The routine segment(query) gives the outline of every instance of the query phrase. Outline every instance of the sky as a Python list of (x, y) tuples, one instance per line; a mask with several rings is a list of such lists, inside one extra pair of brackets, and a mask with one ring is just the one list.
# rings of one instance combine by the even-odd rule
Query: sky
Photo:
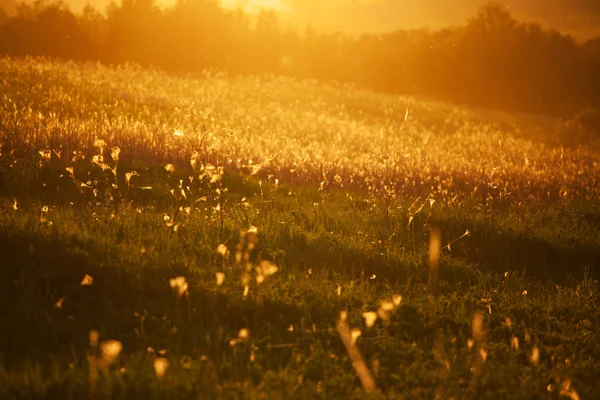
[[(487, 0), (220, 0), (225, 6), (234, 8), (240, 6), (247, 11), (255, 11), (262, 7), (275, 9), (284, 23), (302, 29), (309, 25), (319, 31), (330, 32), (342, 32), (350, 34), (390, 32), (394, 30), (426, 27), (435, 28), (443, 26), (462, 24), (466, 19), (475, 15), (479, 6)], [(515, 17), (539, 22), (546, 27), (551, 27), (572, 34), (581, 40), (600, 36), (600, 0), (503, 0)], [(89, 3), (103, 10), (111, 0), (63, 0), (75, 11), (80, 10)], [(174, 0), (155, 0), (162, 6), (171, 4)], [(16, 0), (0, 0), (0, 4), (10, 2)]]

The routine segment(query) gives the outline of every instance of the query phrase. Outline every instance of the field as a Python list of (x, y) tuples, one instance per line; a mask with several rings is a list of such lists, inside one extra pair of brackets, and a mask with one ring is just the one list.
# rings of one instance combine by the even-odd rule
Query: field
[(131, 65), (112, 68), (39, 59), (2, 59), (0, 70), (0, 398), (117, 399), (261, 398), (552, 399), (600, 398), (599, 276), (600, 272), (600, 153), (597, 142), (573, 148), (558, 145), (552, 119), (472, 110), (430, 100), (373, 94), (353, 87), (274, 77), (229, 77), (212, 71), (198, 76), (175, 76)]

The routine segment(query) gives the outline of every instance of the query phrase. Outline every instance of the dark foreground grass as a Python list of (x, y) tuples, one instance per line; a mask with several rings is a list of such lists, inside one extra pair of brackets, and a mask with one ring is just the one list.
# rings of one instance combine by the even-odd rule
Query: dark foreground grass
[[(347, 311), (349, 325), (363, 332), (356, 342), (378, 386), (373, 398), (556, 398), (569, 392), (568, 382), (581, 398), (594, 398), (599, 394), (600, 350), (596, 326), (600, 323), (598, 275), (600, 209), (592, 204), (558, 203), (542, 208), (536, 203), (514, 212), (492, 213), (465, 206), (458, 209), (434, 204), (408, 222), (408, 205), (400, 200), (393, 216), (379, 210), (369, 199), (336, 191), (324, 193), (315, 189), (271, 186), (255, 193), (257, 183), (229, 176), (227, 205), (222, 214), (213, 207), (197, 206), (187, 214), (185, 201), (177, 219), (177, 232), (165, 220), (180, 200), (141, 205), (123, 202), (116, 212), (110, 203), (51, 206), (46, 213), (34, 202), (20, 206), (5, 201), (0, 218), (0, 305), (3, 320), (0, 330), (0, 398), (366, 398), (335, 327), (341, 311)], [(428, 239), (431, 225), (441, 229), (442, 245), (455, 241), (441, 253), (440, 282), (434, 294), (428, 284)], [(89, 338), (91, 330), (99, 331), (100, 341), (119, 340), (124, 350), (109, 366), (104, 366)], [(401, 304), (367, 329), (362, 314), (377, 309), (396, 294), (402, 295)], [(258, 285), (256, 269), (262, 261), (273, 261), (280, 270)], [(170, 287), (169, 279), (184, 275), (189, 286), (182, 297)], [(242, 257), (254, 242), (258, 245), (248, 253), (251, 270), (235, 262), (236, 246), (241, 243)], [(483, 314), (483, 334), (473, 332), (472, 319), (479, 309)], [(166, 359), (169, 366), (162, 380), (156, 376), (153, 363)], [(223, 242), (231, 252), (224, 257), (215, 250)], [(485, 363), (478, 365), (477, 348), (483, 348)], [(94, 279), (92, 285), (81, 285), (86, 273)], [(217, 285), (216, 272), (225, 274), (223, 285)], [(91, 373), (100, 362), (98, 377)], [(246, 328), (250, 336), (237, 337)], [(253, 225), (259, 234), (246, 232)]]

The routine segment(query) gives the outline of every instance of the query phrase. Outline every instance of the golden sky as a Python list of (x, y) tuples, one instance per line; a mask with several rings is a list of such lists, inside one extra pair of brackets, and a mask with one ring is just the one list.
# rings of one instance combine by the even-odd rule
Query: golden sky
[[(368, 32), (377, 33), (403, 29), (427, 27), (433, 28), (462, 23), (477, 12), (478, 7), (488, 0), (220, 0), (224, 6), (231, 8), (240, 7), (249, 12), (257, 11), (262, 7), (274, 9), (279, 13), (284, 26), (288, 25), (302, 29), (309, 25), (319, 31), (358, 34)], [(552, 27), (575, 35), (582, 39), (600, 36), (600, 0), (503, 0), (515, 17), (541, 22), (545, 27)], [(75, 11), (80, 10), (88, 3), (102, 10), (111, 0), (64, 0)], [(175, 0), (156, 0), (157, 4), (164, 6), (172, 4)]]

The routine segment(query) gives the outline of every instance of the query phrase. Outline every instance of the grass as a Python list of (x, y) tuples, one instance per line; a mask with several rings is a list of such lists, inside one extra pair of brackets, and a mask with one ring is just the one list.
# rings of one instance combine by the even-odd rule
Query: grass
[[(597, 187), (598, 154), (593, 147), (559, 148), (549, 140), (525, 138), (532, 117), (511, 116), (518, 129), (479, 120), (480, 111), (448, 109), (448, 105), (416, 100), (406, 113), (406, 102), (349, 88), (286, 80), (214, 76), (176, 77), (131, 66), (115, 68), (40, 60), (1, 59), (0, 75), (0, 261), (0, 397), (5, 398), (385, 398), (596, 398), (600, 392), (595, 377), (600, 375), (599, 314), (600, 206)], [(359, 353), (376, 388), (365, 394), (365, 370), (354, 371)], [(433, 231), (441, 232), (439, 251), (429, 243)], [(343, 342), (345, 326), (354, 332), (355, 344)], [(370, 328), (363, 317), (371, 311), (379, 316)]]

